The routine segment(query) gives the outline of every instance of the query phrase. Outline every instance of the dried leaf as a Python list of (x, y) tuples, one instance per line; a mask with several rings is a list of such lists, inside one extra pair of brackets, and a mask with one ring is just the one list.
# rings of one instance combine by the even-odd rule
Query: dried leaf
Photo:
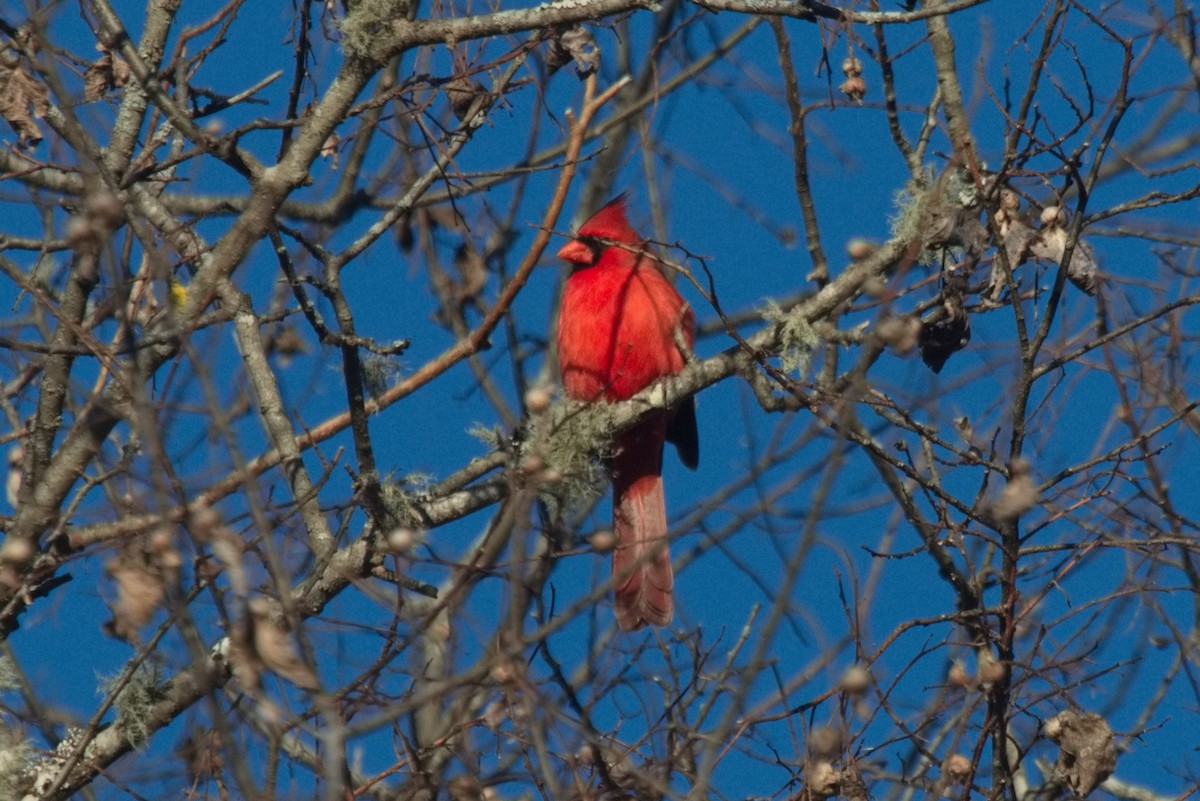
[(923, 243), (925, 247), (942, 247), (950, 244), (956, 228), (956, 220), (959, 208), (951, 206), (937, 206), (930, 209), (926, 224), (925, 234)]
[[(1097, 265), (1093, 248), (1080, 236), (1076, 242), (1067, 272), (1068, 277), (1076, 287), (1090, 295), (1094, 295), (1097, 287)], [(1065, 228), (1057, 224), (1042, 229), (1030, 245), (1031, 252), (1038, 258), (1061, 264), (1064, 257), (1069, 236)]]
[(861, 696), (871, 685), (871, 676), (868, 668), (859, 662), (846, 669), (839, 682), (839, 690), (853, 696)]
[(221, 773), (225, 766), (220, 736), (214, 729), (202, 729), (187, 736), (176, 749), (176, 754), (185, 764), (189, 777), (195, 782), (205, 781)]
[(950, 356), (966, 347), (970, 339), (970, 328), (968, 316), (960, 298), (955, 294), (944, 299), (942, 314), (923, 321), (918, 339), (919, 352), (924, 363), (936, 373), (940, 371)]
[(861, 104), (862, 100), (865, 96), (867, 91), (867, 86), (865, 81), (860, 75), (853, 75), (840, 84), (838, 88), (850, 100)]
[(1094, 295), (1097, 289), (1097, 265), (1094, 252), (1090, 245), (1081, 236), (1077, 241), (1068, 268), (1067, 277), (1077, 288), (1089, 295)]
[(288, 324), (284, 324), (269, 333), (264, 339), (264, 347), (268, 355), (274, 355), (278, 357), (280, 366), (286, 368), (291, 364), (295, 357), (309, 352), (309, 347), (307, 343), (294, 326)]
[(258, 656), (253, 644), (252, 625), (248, 616), (235, 623), (231, 630), (225, 657), (231, 671), (238, 682), (248, 692), (254, 694), (260, 693), (262, 688), (261, 677), (265, 666)]
[(875, 326), (875, 332), (879, 339), (896, 353), (902, 355), (909, 353), (917, 345), (922, 326), (921, 320), (912, 314), (898, 317), (886, 316)]
[(869, 801), (870, 796), (864, 780), (854, 764), (842, 771), (840, 790), (843, 796), (849, 801)]
[(339, 167), (340, 153), (339, 149), (340, 143), (340, 139), (335, 131), (328, 136), (319, 151), (320, 157), (331, 160), (331, 168), (335, 170)]
[(165, 598), (167, 586), (177, 580), (182, 558), (174, 545), (171, 533), (168, 529), (162, 529), (128, 545), (109, 562), (107, 570), (117, 586), (117, 601), (113, 608), (113, 618), (107, 625), (109, 631), (115, 636), (131, 642), (136, 639), (137, 630), (150, 621)]
[(467, 74), (459, 74), (443, 86), (455, 117), (460, 121), (464, 121), (471, 117), (480, 106), (487, 95), (485, 87), (480, 83), (471, 81)]
[(0, 63), (0, 113), (19, 136), (19, 146), (35, 145), (43, 139), (41, 131), (34, 119), (46, 116), (49, 110), (49, 92), (46, 86), (28, 74), (23, 65), (19, 63), (9, 65)]
[(1043, 228), (1030, 244), (1030, 251), (1034, 257), (1048, 261), (1059, 262), (1064, 254), (1068, 234), (1064, 228), (1057, 226)]
[(1010, 268), (1014, 270), (1029, 258), (1031, 245), (1037, 239), (1037, 232), (1030, 226), (1020, 219), (1014, 219), (1001, 228), (1004, 239), (1003, 245), (1009, 262)]
[(122, 88), (129, 80), (131, 76), (131, 69), (128, 63), (118, 54), (113, 54), (112, 61), (112, 86), (115, 88)]
[(1030, 468), (1026, 461), (1018, 459), (1010, 467), (1010, 477), (1005, 487), (992, 507), (992, 513), (1000, 521), (1011, 522), (1035, 507), (1039, 499), (1037, 487), (1032, 478)]
[(25, 450), (23, 445), (19, 442), (10, 448), (7, 455), (8, 471), (6, 478), (6, 499), (13, 511), (17, 509), (23, 477)]
[(1116, 764), (1116, 752), (1112, 730), (1100, 715), (1093, 713), (1079, 713), (1066, 709), (1045, 723), (1045, 733), (1050, 740), (1059, 744), (1060, 751), (1055, 768), (1056, 777), (1067, 784), (1078, 797), (1085, 797), (1114, 772)]
[(454, 263), (459, 276), (454, 286), (455, 299), (461, 307), (477, 298), (486, 285), (487, 279), (486, 258), (469, 238), (464, 240), (455, 251)]
[(272, 616), (270, 603), (262, 598), (255, 598), (248, 603), (251, 636), (249, 641), (262, 664), (301, 689), (314, 690), (320, 686), (311, 667), (301, 658), (290, 633)]
[(84, 101), (93, 101), (99, 99), (110, 88), (111, 70), (111, 54), (107, 53), (89, 66), (84, 77)]
[(127, 563), (116, 563), (109, 566), (109, 573), (117, 584), (118, 592), (118, 601), (111, 624), (112, 631), (116, 636), (126, 640), (132, 640), (140, 627), (149, 621), (165, 596), (165, 588), (161, 577), (142, 567)]
[(99, 99), (110, 89), (122, 87), (126, 84), (130, 76), (130, 66), (120, 56), (105, 50), (100, 58), (88, 67), (84, 79), (85, 84), (84, 95), (85, 100), (92, 101)]
[(481, 801), (485, 798), (483, 786), (477, 777), (467, 774), (461, 774), (451, 779), (446, 788), (451, 801)]
[(209, 545), (234, 594), (239, 597), (245, 597), (248, 591), (249, 581), (245, 565), (245, 554), (248, 548), (246, 541), (224, 523), (218, 510), (207, 504), (202, 504), (193, 511), (189, 520), (189, 527), (196, 540)]
[[(1037, 238), (1037, 232), (1007, 209), (1001, 209), (995, 213), (1009, 269), (1015, 272), (1018, 266), (1029, 259), (1031, 243)], [(980, 295), (982, 303), (993, 307), (998, 304), (1008, 286), (1008, 275), (1004, 268), (1004, 261), (995, 256), (992, 261), (988, 287)]]
[(980, 689), (987, 690), (1004, 679), (1008, 672), (1007, 667), (1004, 662), (998, 659), (989, 646), (983, 645), (977, 649), (977, 673)]
[(599, 71), (601, 55), (592, 33), (581, 25), (574, 25), (550, 41), (547, 66), (552, 73), (570, 61), (575, 61), (577, 73), (581, 79)]
[(697, 740), (692, 737), (680, 737), (675, 740), (672, 753), (671, 768), (675, 771), (694, 782), (697, 776)]
[(841, 774), (830, 762), (821, 760), (809, 765), (806, 771), (805, 779), (811, 798), (829, 798), (839, 793), (841, 781)]
[(840, 730), (831, 726), (821, 726), (813, 729), (807, 739), (807, 749), (810, 759), (832, 761), (840, 757), (845, 746), (843, 737)]
[(948, 204), (933, 207), (930, 211), (926, 224), (924, 243), (926, 248), (947, 247), (962, 247), (970, 254), (978, 254), (987, 248), (988, 232), (979, 220), (979, 212), (977, 208)]
[(948, 757), (942, 764), (942, 774), (950, 783), (957, 784), (963, 782), (971, 775), (972, 767), (972, 763), (965, 755), (955, 753)]

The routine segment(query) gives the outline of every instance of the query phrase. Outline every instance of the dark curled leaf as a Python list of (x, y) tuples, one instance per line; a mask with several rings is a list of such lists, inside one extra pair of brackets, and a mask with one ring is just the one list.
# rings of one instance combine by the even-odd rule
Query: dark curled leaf
[(550, 40), (547, 58), (547, 67), (552, 73), (570, 61), (574, 61), (579, 78), (583, 78), (598, 71), (600, 64), (600, 51), (591, 32), (580, 25), (575, 25)]
[(923, 321), (918, 340), (918, 346), (921, 357), (925, 364), (936, 373), (940, 372), (949, 357), (966, 346), (970, 339), (970, 330), (968, 318), (964, 315), (959, 318), (949, 319), (945, 318), (929, 321)]
[(970, 329), (968, 316), (962, 302), (962, 276), (951, 274), (947, 278), (943, 291), (942, 306), (928, 318), (922, 320), (917, 342), (919, 352), (924, 363), (936, 373), (940, 371), (951, 355), (965, 347), (970, 340)]

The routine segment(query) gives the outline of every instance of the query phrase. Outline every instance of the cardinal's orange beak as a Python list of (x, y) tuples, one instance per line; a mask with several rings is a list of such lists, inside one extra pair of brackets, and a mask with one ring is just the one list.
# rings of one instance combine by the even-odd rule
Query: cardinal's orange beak
[(589, 265), (595, 262), (596, 255), (592, 247), (580, 240), (574, 239), (565, 244), (557, 253), (558, 258), (562, 259), (575, 264)]

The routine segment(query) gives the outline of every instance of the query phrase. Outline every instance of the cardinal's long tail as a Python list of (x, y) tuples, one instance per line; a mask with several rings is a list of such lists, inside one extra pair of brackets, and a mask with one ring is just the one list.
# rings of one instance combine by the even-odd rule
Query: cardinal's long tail
[(649, 624), (660, 626), (668, 625), (673, 617), (673, 577), (668, 545), (668, 533), (661, 470), (663, 431), (653, 425), (625, 436), (621, 451), (614, 458), (614, 529), (616, 544), (613, 554), (613, 565), (616, 619), (622, 630), (634, 630)]

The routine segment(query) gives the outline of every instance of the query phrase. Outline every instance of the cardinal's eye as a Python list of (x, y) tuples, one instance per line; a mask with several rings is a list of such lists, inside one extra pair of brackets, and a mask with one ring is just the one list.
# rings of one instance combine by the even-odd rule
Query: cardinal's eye
[(586, 261), (575, 260), (578, 266), (591, 266), (600, 260), (600, 253), (604, 251), (604, 247), (596, 237), (585, 234), (581, 235), (576, 234), (575, 241), (584, 247), (588, 248), (588, 253), (590, 258)]

